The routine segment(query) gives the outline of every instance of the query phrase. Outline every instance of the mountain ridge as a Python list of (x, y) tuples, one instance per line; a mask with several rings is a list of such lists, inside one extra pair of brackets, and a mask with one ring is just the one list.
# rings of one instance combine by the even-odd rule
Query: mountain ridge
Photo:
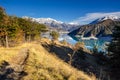
[(79, 26), (78, 24), (73, 24), (67, 23), (53, 19), (54, 18), (36, 18), (24, 16), (23, 18), (26, 19), (31, 19), (33, 21), (37, 22), (41, 24), (44, 24), (50, 27), (55, 28), (59, 30), (60, 29), (67, 31), (72, 31), (72, 29)]
[(90, 37), (92, 35), (98, 38), (107, 37), (111, 37), (112, 33), (113, 35), (113, 30), (115, 26), (115, 25), (119, 25), (120, 23), (119, 19), (118, 22), (116, 19), (115, 21), (110, 19), (106, 19), (106, 20), (101, 21), (94, 24), (92, 24), (84, 25), (73, 31), (68, 34), (73, 37), (74, 35), (74, 38), (77, 34), (77, 36), (81, 36), (82, 35), (84, 37)]
[(120, 21), (120, 17), (113, 15), (110, 15), (106, 16), (99, 18), (95, 20), (88, 24), (95, 24), (103, 21), (106, 20), (110, 19), (111, 20), (116, 21)]

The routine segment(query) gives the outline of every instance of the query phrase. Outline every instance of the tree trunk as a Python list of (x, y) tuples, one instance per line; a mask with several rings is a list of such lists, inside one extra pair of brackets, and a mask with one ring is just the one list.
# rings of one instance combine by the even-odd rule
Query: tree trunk
[(25, 36), (23, 38), (25, 39), (23, 39), (25, 43), (26, 41), (26, 34), (24, 32), (23, 36)]
[(9, 46), (8, 41), (8, 37), (9, 36), (5, 35), (5, 44), (7, 49)]
[(31, 39), (31, 35), (28, 36), (28, 40), (30, 43)]

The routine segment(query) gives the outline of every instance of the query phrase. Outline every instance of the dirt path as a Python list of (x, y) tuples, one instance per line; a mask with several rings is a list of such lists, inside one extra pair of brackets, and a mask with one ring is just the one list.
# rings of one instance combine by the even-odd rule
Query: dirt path
[(0, 75), (0, 80), (19, 80), (24, 76), (28, 74), (25, 72), (24, 71), (24, 66), (29, 56), (29, 49), (27, 48), (23, 48), (19, 50), (18, 54), (11, 59), (10, 63), (9, 63), (5, 61), (2, 62), (2, 66), (0, 66), (1, 67), (0, 70), (2, 73)]

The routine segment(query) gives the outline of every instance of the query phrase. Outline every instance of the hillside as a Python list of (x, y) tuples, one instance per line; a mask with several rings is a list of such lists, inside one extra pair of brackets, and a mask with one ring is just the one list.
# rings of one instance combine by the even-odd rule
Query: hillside
[(84, 37), (88, 37), (93, 35), (94, 36), (98, 38), (105, 37), (109, 37), (113, 34), (113, 30), (114, 26), (120, 24), (120, 21), (115, 21), (109, 19), (93, 24), (84, 25), (77, 29), (69, 33), (69, 35), (73, 37), (74, 36), (75, 37), (77, 35), (82, 35)]
[(17, 47), (7, 48), (0, 47), (0, 57), (1, 55), (0, 62), (1, 62), (0, 65), (1, 66), (0, 71), (0, 80), (12, 80), (10, 79), (19, 80), (95, 80), (93, 75), (91, 78), (83, 72), (76, 69), (72, 67), (58, 58), (58, 57), (53, 54), (49, 52), (43, 47), (42, 47), (40, 43), (36, 42), (31, 42), (33, 43), (25, 43)]

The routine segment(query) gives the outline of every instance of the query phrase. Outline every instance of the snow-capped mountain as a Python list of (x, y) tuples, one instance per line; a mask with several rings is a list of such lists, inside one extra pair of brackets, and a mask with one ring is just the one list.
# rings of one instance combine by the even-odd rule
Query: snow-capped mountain
[(76, 29), (69, 33), (70, 36), (77, 40), (79, 40), (79, 37), (84, 36), (82, 37), (87, 37), (88, 38), (92, 36), (90, 35), (93, 35), (98, 38), (101, 39), (105, 39), (105, 38), (110, 40), (112, 38), (111, 35), (113, 34), (114, 30), (112, 30), (116, 27), (115, 26), (120, 24), (120, 18), (116, 16), (106, 16), (102, 18), (100, 18), (94, 21), (90, 24), (85, 25), (81, 26), (77, 29)]
[(61, 21), (58, 21), (54, 19), (50, 18), (35, 18), (25, 16), (25, 17), (22, 18), (29, 19), (30, 18), (31, 20), (37, 22), (41, 24), (44, 24), (50, 27), (58, 29), (70, 31), (74, 28), (78, 26), (79, 25), (73, 24), (65, 23)]
[(91, 22), (90, 24), (95, 24), (103, 21), (106, 20), (110, 19), (111, 20), (116, 21), (120, 21), (120, 17), (113, 15), (108, 15), (110, 16), (105, 16), (101, 18), (99, 18)]
[(25, 17), (22, 18), (30, 19), (29, 18), (33, 20), (31, 21), (36, 21), (36, 22), (44, 24), (47, 23), (52, 23), (53, 22), (61, 24), (64, 23), (62, 21), (58, 21), (54, 19), (50, 18), (34, 18), (25, 16)]

